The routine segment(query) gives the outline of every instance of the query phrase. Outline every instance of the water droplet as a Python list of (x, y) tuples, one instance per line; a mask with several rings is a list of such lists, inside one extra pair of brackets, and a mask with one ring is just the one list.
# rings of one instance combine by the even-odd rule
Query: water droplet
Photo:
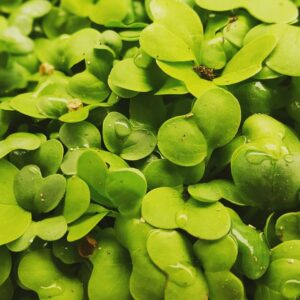
[(267, 154), (260, 152), (250, 152), (246, 153), (246, 158), (249, 163), (257, 165), (261, 164), (263, 161), (269, 159)]
[(183, 228), (185, 227), (188, 221), (188, 217), (186, 213), (184, 212), (179, 212), (178, 214), (177, 212), (176, 219), (176, 224), (179, 226), (177, 227)]
[(178, 263), (171, 265), (170, 265), (166, 268), (166, 272), (169, 276), (169, 279), (173, 282), (180, 286), (186, 287), (191, 285), (195, 283), (196, 277), (196, 270), (191, 264), (178, 262)]
[(64, 292), (64, 290), (63, 286), (57, 283), (58, 282), (54, 282), (46, 286), (41, 286), (41, 288), (43, 291), (43, 298), (51, 298), (60, 295)]
[(131, 132), (131, 127), (129, 123), (124, 121), (116, 121), (114, 125), (114, 127), (116, 135), (122, 138), (127, 137)]
[(288, 259), (288, 263), (291, 264), (292, 264), (296, 261), (293, 259)]
[(292, 163), (294, 160), (293, 156), (289, 154), (284, 156), (284, 160), (289, 163)]

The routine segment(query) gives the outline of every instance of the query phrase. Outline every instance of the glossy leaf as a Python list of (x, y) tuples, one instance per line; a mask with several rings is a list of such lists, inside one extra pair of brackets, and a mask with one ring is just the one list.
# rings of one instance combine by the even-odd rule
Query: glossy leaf
[(215, 79), (214, 83), (218, 85), (228, 85), (240, 82), (249, 78), (253, 76), (259, 72), (262, 68), (262, 63), (270, 54), (273, 50), (277, 44), (277, 40), (275, 36), (271, 35), (266, 35), (261, 37), (254, 40), (246, 45), (229, 61), (224, 70), (221, 77)]
[(185, 202), (180, 192), (174, 189), (166, 187), (160, 187), (162, 188), (157, 188), (147, 193), (142, 202), (142, 216), (148, 223), (156, 227), (167, 229), (171, 229), (180, 228), (186, 231), (192, 235), (201, 239), (212, 240), (220, 238), (226, 235), (230, 228), (230, 219), (228, 214), (222, 204), (218, 203), (208, 204), (203, 204), (192, 199)]
[(172, 162), (181, 166), (193, 166), (198, 164), (203, 161), (207, 154), (207, 143), (205, 138), (203, 134), (196, 124), (193, 116), (189, 117), (182, 116), (178, 117), (175, 117), (168, 120), (160, 127), (158, 134), (158, 146), (160, 150), (165, 157)]
[(4, 157), (5, 156), (9, 153), (15, 150), (34, 150), (40, 147), (41, 143), (40, 139), (37, 135), (29, 133), (24, 132), (20, 132), (18, 133), (14, 133), (10, 135), (5, 139), (1, 141), (0, 142), (0, 158)]
[(19, 171), (14, 180), (14, 190), (15, 196), (19, 205), (25, 209), (32, 212), (39, 213), (44, 212), (48, 212), (52, 210), (58, 205), (62, 198), (65, 192), (66, 184), (66, 180), (62, 175), (58, 174), (53, 174), (43, 178), (41, 174), (40, 170), (37, 166), (33, 165), (27, 165)]
[(89, 259), (93, 265), (93, 270), (88, 285), (88, 291), (89, 299), (93, 300), (102, 299), (119, 299), (121, 300), (132, 299), (129, 290), (129, 280), (131, 268), (128, 252), (118, 243), (112, 229), (107, 229), (100, 231), (96, 235), (96, 239), (100, 245)]
[(63, 215), (68, 223), (73, 222), (85, 213), (89, 206), (90, 200), (90, 192), (87, 184), (83, 180), (76, 176), (75, 176), (68, 179), (67, 180), (66, 192), (64, 201), (63, 206)]
[(18, 277), (23, 286), (34, 291), (39, 295), (40, 299), (45, 299), (50, 297), (58, 300), (67, 298), (77, 300), (81, 300), (83, 297), (83, 287), (81, 282), (76, 278), (65, 275), (55, 264), (53, 258), (49, 249), (40, 249), (29, 253), (22, 258), (18, 268)]
[(78, 123), (72, 124), (65, 124), (60, 128), (59, 135), (62, 142), (70, 149), (79, 148), (83, 147), (86, 148), (92, 147), (99, 148), (101, 141), (101, 136), (99, 130), (92, 124), (86, 121), (83, 121)]

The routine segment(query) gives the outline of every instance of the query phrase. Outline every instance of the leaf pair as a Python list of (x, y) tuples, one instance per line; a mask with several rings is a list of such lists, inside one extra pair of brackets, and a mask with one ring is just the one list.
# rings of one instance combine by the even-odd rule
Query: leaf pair
[(146, 129), (141, 126), (133, 126), (130, 122), (125, 116), (120, 113), (116, 112), (110, 112), (104, 120), (103, 125), (103, 138), (106, 148), (113, 153), (117, 154), (122, 158), (126, 160), (138, 160), (143, 158), (147, 156), (152, 153), (156, 145), (156, 139), (154, 135), (150, 130)]
[(38, 295), (40, 299), (44, 299), (51, 298), (59, 300), (62, 299), (68, 299), (81, 300), (84, 293), (82, 283), (76, 278), (67, 275), (61, 270), (56, 265), (51, 253), (51, 249), (40, 249), (28, 253), (22, 257), (18, 269), (18, 277), (22, 285), (28, 289), (35, 291)]
[[(175, 117), (168, 120), (160, 127), (158, 134), (158, 146), (161, 152), (167, 159), (176, 164), (183, 166), (193, 166), (202, 162), (207, 156), (209, 157), (214, 149), (225, 145), (234, 137), (237, 132), (240, 122), (240, 108), (238, 103), (234, 96), (228, 92), (220, 88), (215, 88), (208, 91), (198, 98), (193, 107), (191, 113), (184, 116)], [(216, 106), (219, 109), (216, 111)]]
[(224, 206), (220, 203), (205, 204), (197, 201), (191, 198), (189, 200), (185, 201), (181, 193), (174, 189), (166, 187), (160, 187), (162, 188), (157, 188), (147, 193), (142, 202), (142, 216), (147, 222), (153, 226), (164, 229), (173, 229), (180, 228), (186, 231), (192, 235), (199, 238), (209, 240), (219, 239), (227, 234), (230, 228), (231, 224), (230, 218)]
[(231, 272), (230, 271), (237, 258), (238, 252), (237, 243), (232, 235), (227, 235), (218, 241), (209, 241), (199, 240), (193, 245), (193, 249), (197, 258), (199, 259), (205, 271), (205, 276), (207, 280), (211, 298), (214, 299), (244, 299), (245, 295), (244, 287), (242, 281)]

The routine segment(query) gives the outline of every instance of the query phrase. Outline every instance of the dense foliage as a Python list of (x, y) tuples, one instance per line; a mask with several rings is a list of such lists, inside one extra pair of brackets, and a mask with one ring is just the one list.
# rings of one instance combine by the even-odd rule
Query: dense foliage
[(144, 300), (300, 300), (300, 59), (300, 29), (298, 19), (298, 0), (30, 0), (0, 0), (0, 300), (125, 300), (129, 299)]

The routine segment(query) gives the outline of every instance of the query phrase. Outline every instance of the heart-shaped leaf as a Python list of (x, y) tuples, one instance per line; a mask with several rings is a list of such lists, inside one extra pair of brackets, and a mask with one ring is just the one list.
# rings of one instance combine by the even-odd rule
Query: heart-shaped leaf
[(66, 185), (66, 181), (64, 177), (60, 174), (56, 174), (50, 175), (44, 178), (42, 176), (40, 170), (37, 166), (33, 165), (28, 165), (23, 168), (16, 176), (14, 180), (14, 190), (15, 196), (19, 205), (25, 209), (29, 211), (39, 213), (44, 212), (48, 212), (52, 210), (58, 205), (62, 198), (65, 192)]
[(156, 139), (153, 133), (149, 130), (137, 127), (133, 127), (125, 116), (117, 112), (110, 112), (106, 117), (103, 122), (103, 138), (105, 145), (108, 150), (112, 152), (120, 155), (120, 157), (126, 160), (138, 160), (143, 158), (147, 156), (152, 153), (156, 145)]

